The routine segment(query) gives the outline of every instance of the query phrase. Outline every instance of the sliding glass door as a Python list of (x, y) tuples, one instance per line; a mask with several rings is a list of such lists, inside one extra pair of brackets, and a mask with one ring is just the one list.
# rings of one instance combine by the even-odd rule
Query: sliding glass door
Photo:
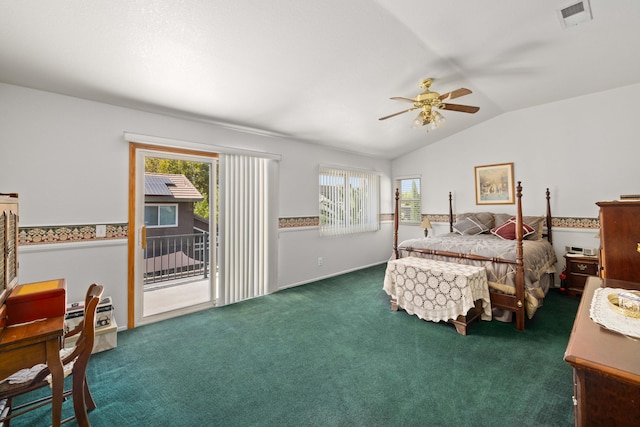
[(135, 190), (130, 196), (130, 205), (135, 211), (129, 214), (135, 225), (128, 231), (136, 237), (130, 240), (130, 263), (133, 267), (129, 298), (135, 301), (130, 317), (136, 326), (215, 306), (218, 273), (217, 262), (217, 155), (183, 150), (141, 146), (135, 146), (134, 165), (135, 173), (131, 173)]

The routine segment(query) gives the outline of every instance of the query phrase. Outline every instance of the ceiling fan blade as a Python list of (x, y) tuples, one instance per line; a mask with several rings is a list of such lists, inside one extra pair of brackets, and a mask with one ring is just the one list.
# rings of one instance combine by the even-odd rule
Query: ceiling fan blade
[(389, 99), (413, 103), (416, 101), (413, 99), (402, 97), (393, 97)]
[(471, 106), (455, 104), (443, 104), (438, 108), (453, 111), (463, 112), (468, 113), (476, 113), (480, 108), (475, 106)]
[(409, 109), (395, 113), (384, 117), (379, 118), (379, 120), (384, 120), (401, 114), (412, 111), (418, 109), (418, 107), (414, 107)]
[(470, 94), (473, 92), (470, 90), (465, 88), (461, 88), (456, 90), (440, 95), (439, 99), (442, 101), (457, 98), (466, 95)]

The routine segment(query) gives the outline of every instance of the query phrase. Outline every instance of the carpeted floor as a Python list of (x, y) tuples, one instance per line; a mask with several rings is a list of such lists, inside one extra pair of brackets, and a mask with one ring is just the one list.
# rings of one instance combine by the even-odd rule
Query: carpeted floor
[[(472, 324), (468, 336), (460, 336), (451, 324), (425, 322), (403, 311), (391, 312), (388, 297), (381, 288), (386, 265), (380, 265), (228, 306), (205, 311), (119, 333), (117, 348), (92, 356), (89, 369), (90, 386), (98, 406), (89, 416), (93, 426), (495, 426), (573, 426), (572, 374), (563, 357), (579, 301), (552, 291), (524, 333), (516, 331), (514, 325), (493, 321)], [(51, 419), (48, 407), (12, 421), (13, 427), (48, 425)], [(72, 411), (70, 402), (64, 404), (66, 415)]]

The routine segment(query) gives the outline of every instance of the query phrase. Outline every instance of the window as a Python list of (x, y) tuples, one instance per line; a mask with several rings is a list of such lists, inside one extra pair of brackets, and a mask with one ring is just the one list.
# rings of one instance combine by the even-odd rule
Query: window
[(320, 195), (320, 235), (338, 235), (372, 231), (377, 231), (379, 227), (379, 175), (372, 172), (355, 171), (326, 167), (320, 167), (319, 175)]
[(147, 204), (144, 208), (145, 226), (150, 227), (174, 227), (178, 225), (178, 208), (177, 204), (165, 204), (151, 205)]
[(400, 208), (400, 215), (399, 222), (405, 224), (419, 224), (421, 221), (421, 182), (420, 178), (403, 178), (396, 181), (396, 188), (400, 188), (400, 198), (399, 202)]

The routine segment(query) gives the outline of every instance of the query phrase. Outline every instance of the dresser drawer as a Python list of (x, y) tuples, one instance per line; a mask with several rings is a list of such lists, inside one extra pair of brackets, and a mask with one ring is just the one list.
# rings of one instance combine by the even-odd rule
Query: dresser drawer
[(584, 287), (589, 276), (585, 275), (575, 274), (569, 274), (567, 277), (567, 284), (569, 289), (575, 290), (579, 290), (581, 291)]
[(569, 272), (594, 276), (598, 276), (598, 265), (597, 258), (593, 260), (573, 260), (568, 263)]

